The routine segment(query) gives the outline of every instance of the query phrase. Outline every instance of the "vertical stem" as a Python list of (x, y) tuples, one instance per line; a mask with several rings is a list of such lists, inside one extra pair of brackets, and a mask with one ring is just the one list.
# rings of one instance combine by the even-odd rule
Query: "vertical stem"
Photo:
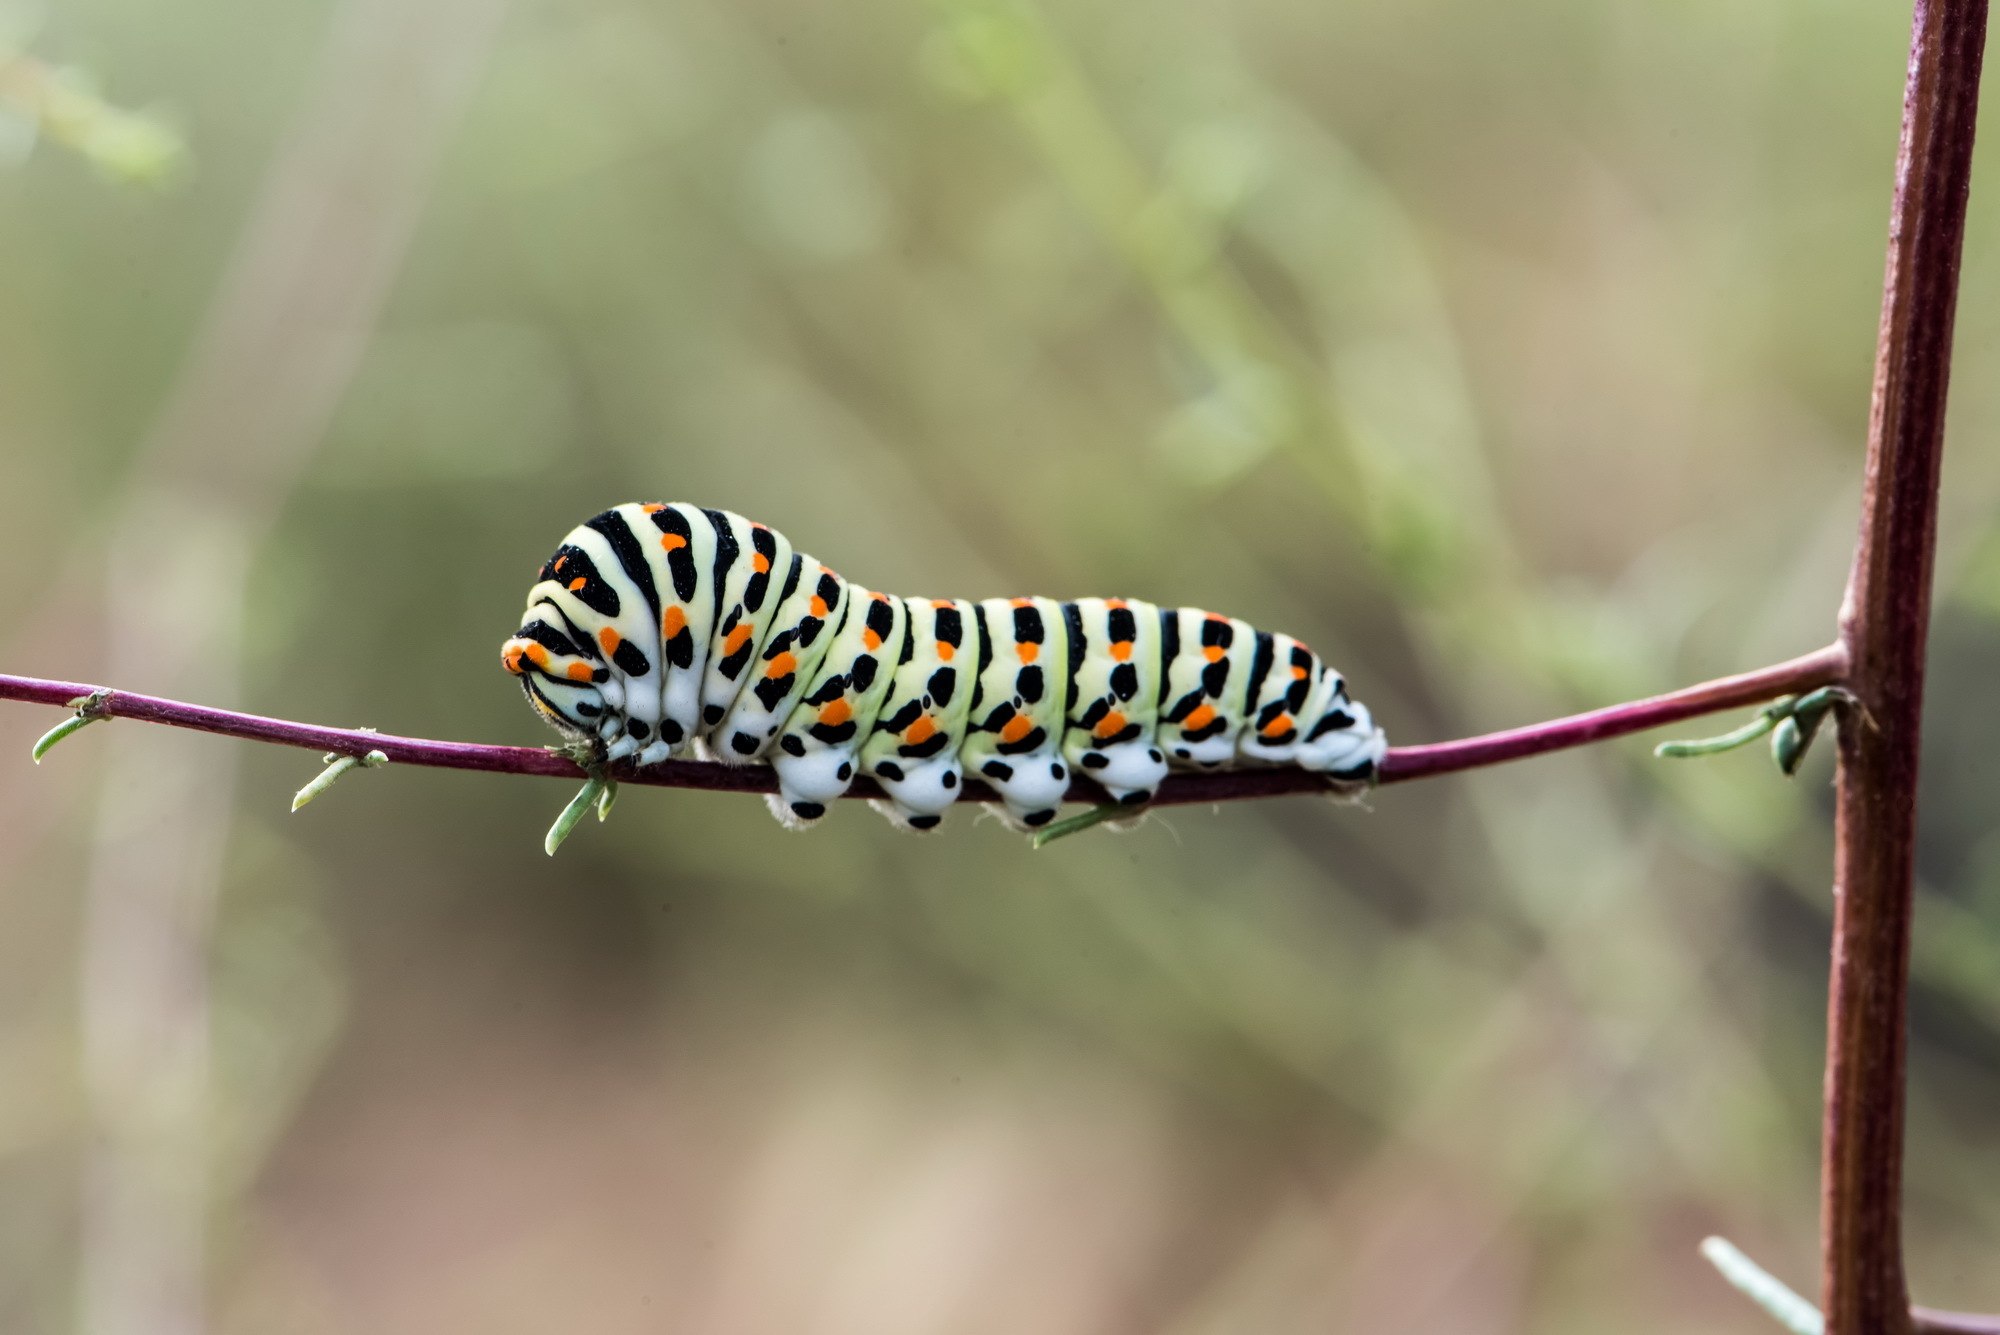
[(1984, 0), (1917, 0), (1889, 239), (1858, 547), (1840, 625), (1850, 655), (1851, 683), (1869, 714), (1841, 728), (1835, 864), (1836, 908), (1830, 988), (1822, 1163), (1822, 1299), (1829, 1335), (1907, 1335), (1910, 1323), (1900, 1244), (1900, 1197), (1908, 964), (1911, 921), (1919, 730), (1946, 394), (1987, 6)]

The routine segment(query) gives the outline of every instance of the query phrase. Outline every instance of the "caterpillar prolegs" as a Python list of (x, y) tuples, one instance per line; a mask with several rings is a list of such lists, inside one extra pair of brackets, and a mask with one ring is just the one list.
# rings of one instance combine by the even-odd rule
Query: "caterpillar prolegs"
[(628, 504), (606, 511), (574, 529), (538, 573), (521, 627), (504, 644), (502, 658), (540, 714), (567, 736), (601, 742), (607, 758), (649, 765), (689, 751), (731, 763), (770, 763), (781, 790), (769, 799), (777, 818), (794, 827), (817, 821), (860, 773), (874, 778), (888, 798), (874, 804), (901, 826), (933, 829), (973, 773), (997, 791), (1010, 823), (1032, 829), (1052, 820), (1076, 771), (1094, 780), (1118, 803), (1143, 808), (1172, 768), (1296, 765), (1358, 790), (1370, 781), (1387, 745), (1365, 706), (1350, 699), (1344, 680), (1298, 640), (1213, 613), (1122, 599), (993, 598), (980, 601), (897, 597), (851, 584), (768, 527), (729, 512), (683, 504)]

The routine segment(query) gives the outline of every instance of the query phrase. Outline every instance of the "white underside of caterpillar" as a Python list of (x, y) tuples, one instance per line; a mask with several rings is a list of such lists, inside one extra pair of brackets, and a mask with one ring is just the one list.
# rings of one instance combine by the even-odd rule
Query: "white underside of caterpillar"
[(567, 736), (600, 740), (607, 759), (647, 765), (685, 754), (773, 766), (780, 787), (770, 806), (787, 826), (811, 825), (864, 774), (888, 795), (873, 805), (907, 829), (935, 828), (973, 774), (993, 788), (1010, 823), (1032, 829), (1052, 820), (1076, 773), (1097, 782), (1114, 802), (1142, 809), (1171, 770), (1291, 765), (1328, 775), (1335, 790), (1357, 791), (1370, 783), (1387, 743), (1365, 707), (1349, 698), (1343, 679), (1297, 640), (1208, 612), (1121, 599), (936, 600), (879, 594), (845, 581), (768, 527), (723, 510), (635, 503), (604, 512), (572, 531), (539, 573), (521, 626), (502, 651), (538, 711)]

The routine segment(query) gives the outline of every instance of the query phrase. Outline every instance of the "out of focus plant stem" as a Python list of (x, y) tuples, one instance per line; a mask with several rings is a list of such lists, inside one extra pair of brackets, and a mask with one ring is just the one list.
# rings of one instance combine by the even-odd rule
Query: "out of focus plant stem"
[(172, 177), (186, 162), (186, 147), (180, 135), (162, 119), (152, 113), (127, 111), (98, 96), (86, 74), (73, 69), (51, 66), (34, 57), (0, 46), (0, 115), (11, 113), (24, 119), (36, 131), (74, 151), (112, 178), (145, 185), (161, 185)]
[(1185, 183), (1161, 183), (1102, 109), (1088, 83), (1036, 7), (1013, 0), (933, 0), (941, 21), (932, 67), (939, 80), (962, 94), (1003, 100), (1056, 177), (1157, 303), (1172, 328), (1212, 380), (1212, 394), (1256, 443), (1281, 448), (1397, 575), (1404, 597), (1427, 602), (1465, 590), (1473, 577), (1493, 571), (1470, 559), (1466, 530), (1484, 518), (1446, 505), (1446, 492), (1397, 450), (1367, 448), (1326, 388), (1327, 372), (1238, 278), (1222, 257), (1223, 219), (1191, 198)]
[(1906, 1039), (1920, 725), (1949, 367), (1987, 13), (1986, 0), (1916, 0), (1878, 338), (1859, 538), (1839, 628), (1851, 662), (1848, 682), (1874, 726), (1841, 728), (1836, 784), (1835, 893), (1821, 1171), (1822, 1304), (1830, 1335), (1899, 1335), (1911, 1329), (1900, 1234)]

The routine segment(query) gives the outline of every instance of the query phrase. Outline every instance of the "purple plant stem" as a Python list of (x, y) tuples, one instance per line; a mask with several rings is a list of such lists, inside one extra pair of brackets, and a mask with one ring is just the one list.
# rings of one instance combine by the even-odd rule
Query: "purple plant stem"
[(1757, 705), (1786, 694), (1799, 694), (1841, 681), (1845, 664), (1845, 651), (1838, 644), (1765, 668), (1692, 686), (1675, 692), (1542, 723), (1461, 740), (1391, 749), (1382, 766), (1380, 782), (1386, 784), (1492, 765), (1613, 738), (1728, 709)]
[(1986, 21), (1986, 0), (1916, 0), (1880, 318), (1859, 538), (1840, 621), (1851, 664), (1849, 687), (1862, 699), (1868, 722), (1840, 728), (1834, 871), (1836, 905), (1831, 967), (1821, 1175), (1822, 1304), (1828, 1335), (1906, 1335), (1912, 1328), (1899, 1235), (1909, 959), (1912, 914), (1919, 734), (1949, 366)]
[[(1379, 781), (1388, 784), (1483, 767), (1609, 739), (1723, 710), (1756, 704), (1840, 680), (1845, 655), (1836, 645), (1774, 666), (1647, 699), (1481, 737), (1389, 750)], [(356, 756), (379, 749), (391, 763), (576, 779), (584, 772), (570, 759), (546, 749), (421, 739), (306, 724), (113, 690), (97, 709), (105, 717), (151, 722), (250, 740)], [(1169, 776), (1155, 805), (1207, 803), (1329, 791), (1322, 777), (1289, 767)], [(608, 771), (621, 782), (714, 791), (769, 793), (776, 788), (769, 768), (671, 760), (640, 772), (618, 765)], [(0, 698), (61, 706), (104, 689), (90, 684), (0, 674)], [(987, 786), (968, 780), (963, 796), (976, 802), (997, 800)], [(1093, 785), (1078, 784), (1069, 795), (1073, 801), (1098, 802), (1104, 797)], [(877, 786), (862, 779), (848, 796), (880, 797)]]

